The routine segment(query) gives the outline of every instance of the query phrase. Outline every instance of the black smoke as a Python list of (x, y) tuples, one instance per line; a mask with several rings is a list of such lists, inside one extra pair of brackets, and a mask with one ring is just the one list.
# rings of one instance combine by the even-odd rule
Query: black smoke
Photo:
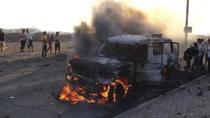
[(118, 35), (126, 34), (145, 35), (150, 35), (156, 33), (161, 33), (161, 28), (150, 24), (145, 14), (139, 10), (135, 9), (123, 2), (119, 2), (113, 1), (108, 0), (108, 1), (103, 2), (97, 6), (93, 9), (93, 18), (92, 27), (94, 28), (96, 37), (100, 39), (105, 39), (108, 37)]
[(149, 20), (144, 13), (139, 10), (135, 9), (123, 2), (116, 1), (112, 0), (106, 0), (98, 4), (93, 8), (92, 17), (92, 21), (91, 25), (87, 25), (87, 23), (83, 22), (82, 22), (80, 26), (75, 27), (75, 32), (76, 36), (79, 41), (80, 47), (85, 48), (82, 50), (90, 49), (89, 47), (94, 40), (98, 41), (102, 41), (107, 38), (113, 36), (126, 34), (141, 35), (151, 35), (155, 33), (160, 33), (162, 32), (160, 26), (149, 23)]

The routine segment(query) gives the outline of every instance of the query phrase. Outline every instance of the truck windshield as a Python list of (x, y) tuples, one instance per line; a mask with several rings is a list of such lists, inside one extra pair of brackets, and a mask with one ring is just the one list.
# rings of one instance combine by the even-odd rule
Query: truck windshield
[(121, 59), (130, 60), (134, 59), (135, 55), (137, 52), (137, 47), (139, 46), (135, 45), (137, 46), (133, 45), (119, 44), (109, 43), (106, 43), (106, 45), (105, 43), (101, 49), (100, 51), (99, 49), (99, 55), (103, 55), (103, 56), (116, 58)]

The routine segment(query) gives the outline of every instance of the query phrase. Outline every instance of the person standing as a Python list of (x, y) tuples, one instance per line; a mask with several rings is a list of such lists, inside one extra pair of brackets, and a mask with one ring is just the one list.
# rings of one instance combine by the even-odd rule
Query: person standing
[(20, 40), (21, 44), (20, 51), (23, 52), (24, 52), (25, 45), (26, 41), (26, 38), (25, 29), (22, 29), (22, 31), (20, 35)]
[(0, 30), (0, 52), (4, 52), (3, 51), (4, 46), (5, 36), (3, 32), (1, 28)]
[(28, 44), (28, 52), (32, 51), (33, 52), (34, 52), (33, 47), (32, 35), (29, 31), (29, 29), (26, 29), (26, 36)]
[(51, 35), (48, 41), (48, 52), (49, 50), (51, 55), (52, 53), (52, 43), (54, 40), (54, 34), (51, 34)]
[(193, 46), (191, 46), (185, 50), (184, 55), (184, 59), (186, 63), (185, 69), (188, 70), (191, 68), (191, 62), (192, 58), (194, 60), (193, 63), (194, 61), (193, 65), (195, 62), (194, 63), (197, 53), (198, 55), (198, 51), (197, 47), (196, 49), (197, 45), (195, 42)]
[(194, 52), (193, 57), (192, 71), (197, 71), (199, 67), (199, 48), (197, 43), (196, 44), (195, 42), (193, 47), (194, 49), (193, 54)]
[(198, 39), (197, 42), (199, 52), (198, 55), (198, 68), (201, 69), (203, 68), (203, 60), (206, 50), (205, 44), (203, 39)]
[(60, 55), (60, 41), (59, 32), (56, 32), (55, 39), (55, 56), (57, 54), (57, 50)]
[(42, 44), (42, 57), (47, 57), (47, 46), (48, 40), (47, 33), (48, 32), (44, 31), (41, 38)]
[(208, 67), (208, 73), (210, 73), (210, 39), (208, 39), (208, 44), (207, 51), (207, 55)]

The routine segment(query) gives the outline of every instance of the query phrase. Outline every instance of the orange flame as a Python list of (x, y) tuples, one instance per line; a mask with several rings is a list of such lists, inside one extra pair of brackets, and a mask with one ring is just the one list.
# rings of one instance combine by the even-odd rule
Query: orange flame
[(127, 95), (128, 91), (131, 86), (128, 81), (128, 79), (124, 77), (120, 77), (120, 78), (115, 81), (115, 82), (120, 84), (123, 85), (123, 86), (125, 93), (125, 97)]
[[(60, 101), (68, 102), (68, 101), (72, 104), (76, 104), (80, 102), (86, 102), (91, 104), (96, 103), (100, 104), (104, 104), (108, 102), (109, 102), (109, 92), (111, 87), (113, 87), (115, 88), (117, 84), (122, 84), (126, 95), (130, 86), (129, 87), (128, 80), (125, 78), (121, 78), (117, 80), (110, 85), (103, 85), (100, 93), (87, 93), (85, 88), (79, 87), (81, 86), (74, 87), (68, 82), (64, 85), (60, 93), (59, 98)], [(112, 94), (113, 100), (112, 102), (116, 102), (116, 93), (115, 93)], [(76, 77), (71, 77), (72, 81), (77, 81), (80, 79)]]

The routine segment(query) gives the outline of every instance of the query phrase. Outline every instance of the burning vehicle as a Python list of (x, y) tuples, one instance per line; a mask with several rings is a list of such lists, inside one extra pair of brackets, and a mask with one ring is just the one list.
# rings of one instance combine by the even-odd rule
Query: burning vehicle
[(66, 76), (67, 84), (65, 85), (60, 93), (59, 99), (62, 101), (69, 101), (74, 104), (81, 102), (96, 103), (119, 102), (125, 98), (128, 92), (130, 87), (134, 84), (138, 82), (145, 82), (153, 84), (160, 84), (168, 80), (168, 77), (172, 71), (178, 68), (179, 43), (174, 42), (170, 39), (159, 37), (147, 37), (139, 35), (122, 35), (120, 36), (110, 37), (103, 43), (94, 56), (80, 57), (77, 55), (73, 57), (73, 59), (69, 60), (68, 64), (66, 68)]

